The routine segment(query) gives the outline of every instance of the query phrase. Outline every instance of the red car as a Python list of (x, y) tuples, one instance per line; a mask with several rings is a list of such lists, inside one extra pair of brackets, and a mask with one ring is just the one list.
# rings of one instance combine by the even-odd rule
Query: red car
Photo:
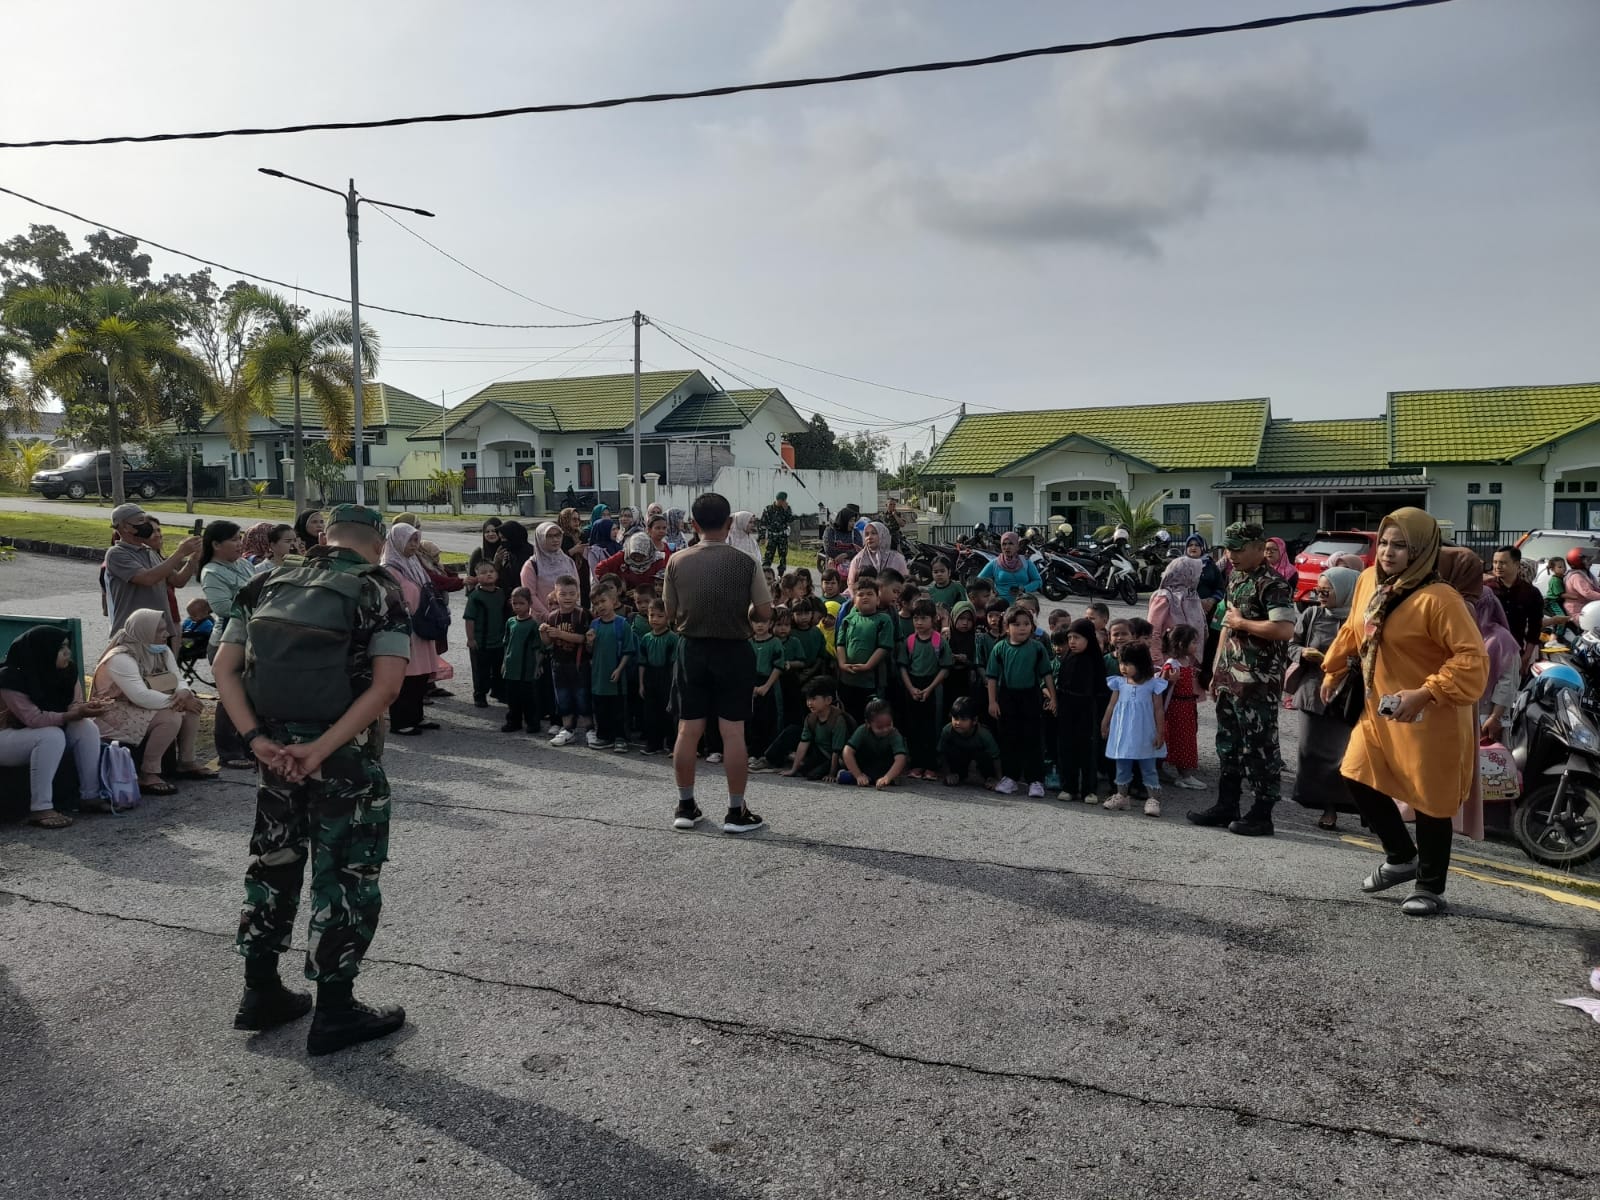
[(1378, 536), (1376, 532), (1360, 531), (1346, 531), (1328, 532), (1323, 531), (1294, 559), (1298, 574), (1295, 600), (1307, 601), (1330, 557), (1336, 554), (1353, 554), (1359, 556), (1365, 566), (1373, 565)]

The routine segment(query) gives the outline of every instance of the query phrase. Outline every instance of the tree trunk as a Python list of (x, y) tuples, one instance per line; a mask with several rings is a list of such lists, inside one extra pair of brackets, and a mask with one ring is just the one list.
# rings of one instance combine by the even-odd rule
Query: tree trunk
[(193, 462), (194, 452), (192, 447), (186, 445), (185, 450), (186, 474), (186, 486), (185, 503), (186, 513), (193, 515), (195, 499), (194, 495)]
[(109, 356), (106, 363), (109, 425), (108, 433), (110, 460), (110, 480), (113, 506), (121, 505), (125, 500), (121, 422), (115, 392), (113, 366)]
[(309, 503), (305, 467), (302, 410), (299, 371), (294, 371), (291, 376), (293, 404), (293, 417), (294, 505), (296, 517), (305, 512)]

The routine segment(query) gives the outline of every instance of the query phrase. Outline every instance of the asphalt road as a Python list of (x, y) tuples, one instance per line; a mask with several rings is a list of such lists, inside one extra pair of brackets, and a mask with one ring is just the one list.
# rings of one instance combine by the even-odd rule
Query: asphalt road
[[(445, 732), (393, 746), (387, 760), (397, 797), (383, 921), (360, 990), (406, 1003), (412, 1022), (401, 1036), (323, 1060), (304, 1057), (304, 1025), (250, 1037), (229, 1027), (242, 976), (231, 945), (253, 802), (245, 775), (62, 832), (0, 827), (0, 1195), (7, 1197), (986, 1197), (1594, 1197), (1600, 1190), (1599, 1026), (1553, 1000), (1579, 994), (1600, 952), (1600, 907), (1574, 889), (1527, 890), (1510, 847), (1459, 847), (1497, 866), (1452, 878), (1450, 919), (1414, 922), (1356, 887), (1376, 857), (1284, 808), (1277, 838), (1255, 842), (1188, 826), (1181, 814), (1208, 794), (1170, 794), (1163, 819), (923, 785), (867, 794), (758, 776), (750, 797), (771, 827), (745, 839), (670, 830), (671, 784), (664, 760), (549, 747), (456, 700), (432, 708)], [(0, 568), (0, 610), (92, 614), (93, 654), (102, 638), (89, 567), (24, 555)], [(702, 807), (717, 810), (720, 780), (706, 767)]]

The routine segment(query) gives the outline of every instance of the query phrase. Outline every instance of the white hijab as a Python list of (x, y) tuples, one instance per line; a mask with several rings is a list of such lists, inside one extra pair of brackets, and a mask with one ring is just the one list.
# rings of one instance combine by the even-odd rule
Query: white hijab
[(536, 526), (533, 541), (534, 553), (523, 570), (532, 570), (546, 590), (554, 587), (556, 579), (564, 575), (574, 575), (577, 569), (569, 554), (558, 547), (554, 552), (546, 549), (545, 542), (550, 530), (560, 534), (560, 528), (556, 523), (547, 521)]
[(140, 609), (131, 614), (118, 631), (108, 640), (107, 647), (96, 668), (118, 653), (126, 653), (138, 664), (140, 676), (144, 679), (168, 669), (167, 660), (171, 652), (165, 649), (161, 655), (152, 654), (147, 647), (165, 642), (166, 620), (162, 612), (152, 609)]
[(403, 576), (421, 587), (425, 587), (429, 581), (425, 567), (417, 555), (406, 556), (405, 549), (420, 533), (415, 527), (403, 522), (397, 522), (390, 528), (381, 558), (381, 564), (397, 577)]
[(731, 529), (727, 539), (728, 543), (759, 562), (761, 558), (761, 551), (751, 528), (755, 520), (755, 515), (746, 509), (733, 513)]

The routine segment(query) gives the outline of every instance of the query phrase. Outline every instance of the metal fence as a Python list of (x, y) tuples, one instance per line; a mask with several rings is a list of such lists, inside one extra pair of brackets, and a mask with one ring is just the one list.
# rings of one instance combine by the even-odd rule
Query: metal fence
[(1457, 529), (1453, 532), (1452, 539), (1455, 545), (1472, 549), (1482, 558), (1487, 567), (1491, 564), (1494, 550), (1503, 545), (1516, 545), (1518, 541), (1532, 531), (1525, 530), (1469, 531)]

